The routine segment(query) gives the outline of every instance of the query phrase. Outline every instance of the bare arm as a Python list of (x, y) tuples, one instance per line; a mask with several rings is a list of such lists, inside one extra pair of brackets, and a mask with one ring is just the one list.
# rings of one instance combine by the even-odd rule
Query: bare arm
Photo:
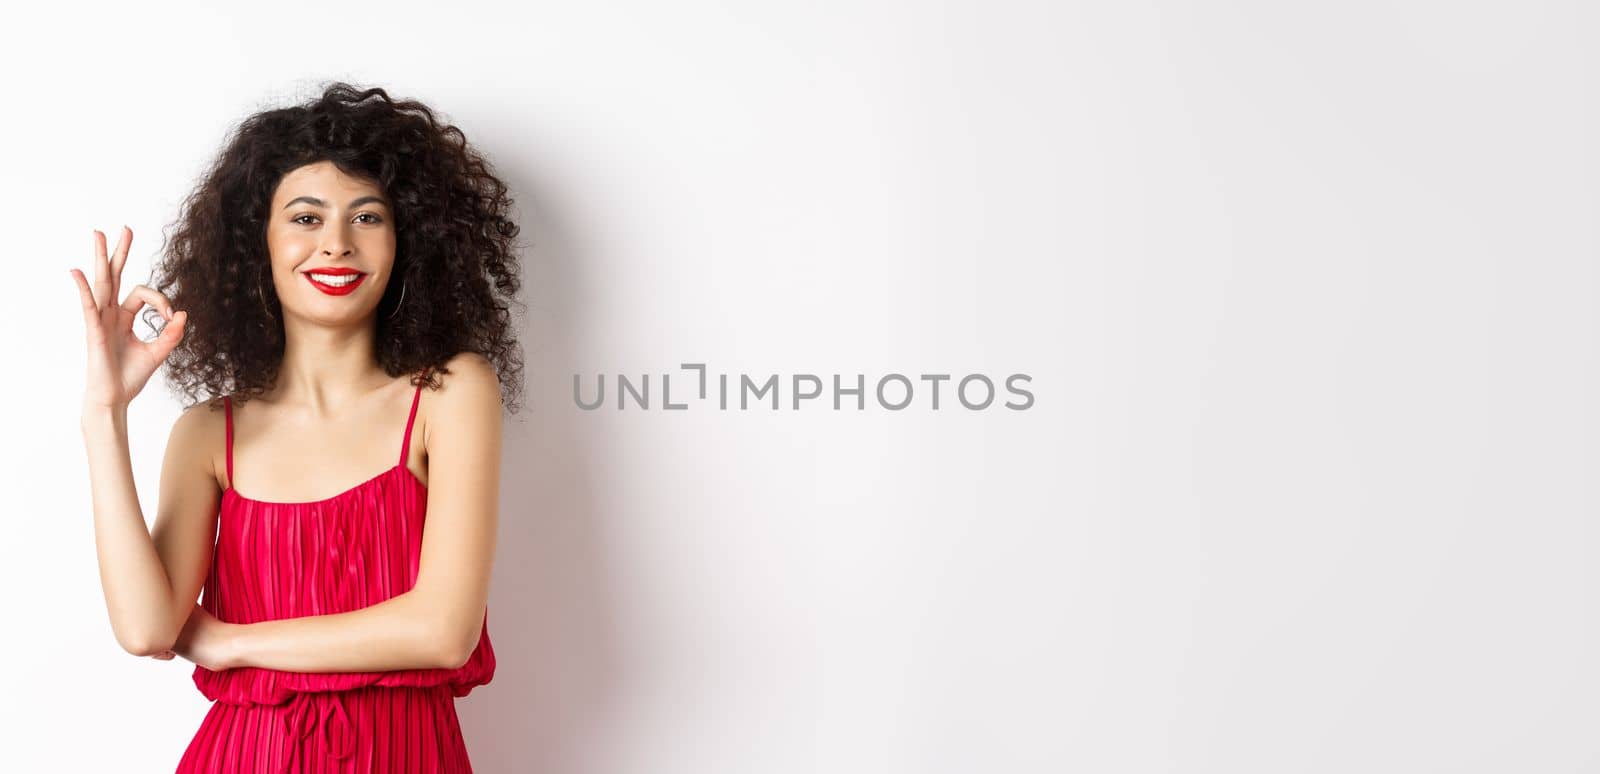
[(347, 672), (460, 667), (473, 652), (445, 630), (443, 622), (429, 620), (446, 608), (440, 602), (411, 591), (359, 610), (343, 613), (273, 620), (241, 625), (225, 625), (228, 656), (218, 668), (250, 666), (295, 672)]
[(412, 589), (383, 602), (352, 612), (222, 626), (218, 636), (225, 642), (223, 667), (252, 666), (298, 672), (369, 671), (422, 668), (457, 668), (470, 658), (483, 628), (496, 540), (501, 442), (501, 404), (498, 380), (491, 363), (479, 354), (457, 355), (430, 409), (424, 440), (429, 461), (427, 514), (417, 582)]
[(192, 408), (177, 420), (169, 437), (161, 475), (160, 502), (153, 531), (147, 529), (132, 476), (126, 427), (126, 410), (86, 411), (81, 422), (89, 458), (97, 556), (102, 587), (115, 638), (124, 649), (136, 655), (151, 655), (171, 648), (191, 611), (209, 569), (218, 497), (216, 482), (204, 461), (211, 444), (196, 435), (207, 426), (203, 406)]
[[(186, 314), (172, 310), (170, 301), (154, 290), (139, 284), (118, 304), (120, 275), (133, 234), (125, 228), (114, 256), (107, 257), (104, 236), (96, 231), (95, 283), (92, 289), (80, 271), (72, 269), (84, 314), (87, 349), (87, 370), (81, 427), (88, 458), (99, 574), (114, 636), (124, 649), (137, 655), (152, 655), (170, 648), (189, 613), (209, 565), (208, 527), (215, 512), (215, 481), (198, 464), (206, 448), (193, 435), (204, 418), (191, 410), (178, 420), (170, 437), (162, 474), (163, 505), (158, 515), (155, 539), (147, 529), (133, 480), (128, 441), (127, 407), (182, 336)], [(143, 342), (131, 332), (135, 315), (148, 303), (168, 321), (155, 341)]]

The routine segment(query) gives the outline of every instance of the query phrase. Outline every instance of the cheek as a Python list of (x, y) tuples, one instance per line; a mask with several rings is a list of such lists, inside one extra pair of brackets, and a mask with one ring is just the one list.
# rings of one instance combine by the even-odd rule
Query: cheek
[(274, 263), (292, 265), (302, 260), (315, 249), (316, 241), (308, 232), (291, 230), (270, 230), (267, 236), (267, 246)]
[(360, 252), (370, 259), (385, 265), (392, 266), (397, 243), (394, 234), (390, 232), (370, 232), (363, 235), (360, 244)]
[(395, 233), (390, 230), (374, 230), (362, 234), (363, 241), (368, 247), (392, 252), (396, 243)]

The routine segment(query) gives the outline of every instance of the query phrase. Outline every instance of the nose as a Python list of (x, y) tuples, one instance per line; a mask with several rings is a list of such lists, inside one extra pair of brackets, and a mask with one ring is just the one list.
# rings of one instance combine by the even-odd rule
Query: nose
[(341, 226), (335, 226), (323, 229), (323, 236), (321, 251), (324, 255), (337, 257), (350, 254), (353, 248), (345, 228)]

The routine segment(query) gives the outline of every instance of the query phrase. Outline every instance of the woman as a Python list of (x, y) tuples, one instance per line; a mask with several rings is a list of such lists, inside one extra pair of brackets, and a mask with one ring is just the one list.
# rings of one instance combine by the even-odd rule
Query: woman
[[(496, 533), (501, 408), (514, 410), (521, 366), (506, 304), (518, 289), (507, 188), (461, 134), (422, 104), (336, 82), (307, 104), (253, 114), (239, 126), (186, 204), (157, 264), (154, 287), (138, 285), (117, 301), (132, 234), (125, 227), (111, 256), (97, 231), (94, 286), (75, 268), (89, 342), (82, 428), (89, 456), (99, 572), (118, 644), (134, 655), (191, 660), (195, 685), (214, 702), (176, 770), (470, 772), (453, 701), (494, 675), (486, 606)], [(164, 362), (170, 379), (191, 401), (172, 427), (161, 472), (159, 511), (147, 532), (128, 456), (127, 406)], [(161, 335), (147, 343), (132, 334), (132, 319), (148, 304)]]

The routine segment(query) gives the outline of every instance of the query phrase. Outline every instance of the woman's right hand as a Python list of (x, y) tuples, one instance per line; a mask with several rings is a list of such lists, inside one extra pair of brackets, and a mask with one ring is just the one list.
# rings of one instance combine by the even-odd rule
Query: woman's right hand
[[(117, 299), (120, 289), (120, 276), (131, 245), (132, 231), (124, 226), (117, 249), (111, 258), (107, 257), (105, 235), (96, 229), (95, 282), (92, 290), (79, 269), (70, 270), (79, 288), (86, 328), (87, 358), (84, 409), (125, 408), (140, 391), (182, 338), (187, 311), (174, 312), (170, 300), (159, 292), (142, 284), (134, 287), (119, 305)], [(132, 330), (133, 321), (147, 302), (168, 321), (156, 339), (147, 342), (138, 338)]]

